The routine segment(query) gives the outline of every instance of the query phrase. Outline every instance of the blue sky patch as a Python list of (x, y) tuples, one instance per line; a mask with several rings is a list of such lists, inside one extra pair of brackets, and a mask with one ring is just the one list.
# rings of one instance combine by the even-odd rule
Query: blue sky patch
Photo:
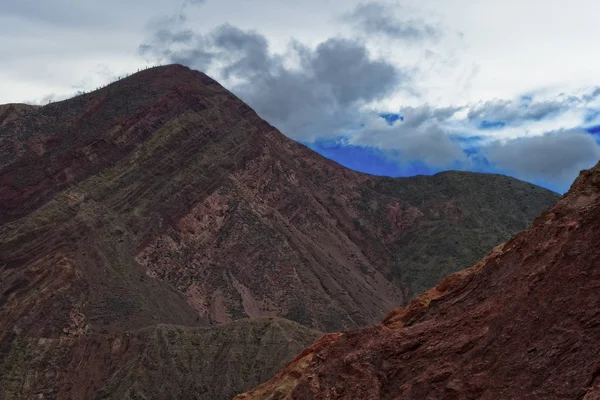
[(342, 165), (353, 170), (374, 175), (396, 177), (419, 175), (429, 175), (442, 171), (428, 167), (425, 163), (419, 161), (415, 162), (403, 163), (398, 160), (393, 159), (383, 151), (376, 148), (350, 145), (344, 144), (342, 140), (323, 140), (312, 143), (303, 143), (308, 147), (317, 152), (325, 157), (337, 162)]
[(505, 127), (507, 123), (500, 121), (492, 121), (484, 120), (482, 121), (481, 121), (478, 127), (478, 129), (483, 130), (490, 130), (501, 129)]
[(404, 120), (404, 117), (399, 114), (395, 113), (383, 113), (379, 116), (384, 119), (385, 119), (389, 126), (394, 125), (395, 122)]
[(588, 124), (596, 120), (600, 115), (600, 110), (592, 109), (587, 109), (585, 113), (584, 119), (584, 123)]
[(449, 135), (449, 138), (453, 141), (461, 143), (467, 143), (469, 144), (478, 143), (485, 139), (484, 138), (483, 136), (467, 136), (453, 135)]
[(590, 134), (595, 135), (600, 134), (600, 125), (597, 125), (593, 126), (585, 128), (586, 131)]

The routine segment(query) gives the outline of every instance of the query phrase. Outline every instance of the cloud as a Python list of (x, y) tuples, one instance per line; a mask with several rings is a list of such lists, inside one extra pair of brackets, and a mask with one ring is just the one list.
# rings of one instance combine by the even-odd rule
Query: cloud
[[(0, 4), (2, 24), (10, 24), (10, 18), (14, 18), (20, 25), (16, 30), (24, 30), (26, 35), (37, 34), (43, 45), (45, 39), (49, 36), (54, 38), (63, 31), (67, 30), (81, 34), (92, 32), (107, 34), (107, 29), (117, 30), (121, 33), (125, 31), (124, 27), (137, 29), (146, 20), (157, 12), (165, 12), (167, 4), (161, 0), (148, 0), (144, 2), (124, 2), (116, 0), (106, 0), (102, 2), (66, 0), (55, 0), (49, 1), (27, 0), (12, 1), (8, 0), (0, 0)], [(79, 37), (69, 38), (75, 42)], [(190, 0), (184, 1), (191, 4)]]
[(583, 100), (587, 102), (593, 101), (594, 100), (600, 97), (600, 88), (595, 88), (592, 92), (587, 94), (583, 96)]
[(489, 101), (472, 107), (467, 116), (470, 121), (479, 125), (482, 129), (497, 128), (501, 128), (507, 125), (520, 125), (526, 122), (534, 121), (538, 121), (555, 116), (570, 109), (581, 100), (574, 98), (560, 99), (535, 102), (530, 102), (531, 97), (523, 97), (522, 101), (502, 100)]
[(584, 121), (582, 121), (586, 124), (592, 123), (596, 121), (600, 115), (600, 110), (596, 109), (587, 109), (585, 110)]
[(219, 57), (221, 62), (225, 63), (220, 72), (224, 79), (228, 79), (231, 77), (236, 77), (244, 79), (250, 79), (268, 74), (275, 69), (280, 67), (277, 59), (269, 54), (268, 43), (265, 37), (254, 31), (244, 31), (236, 27), (227, 24), (219, 27), (210, 35), (211, 43), (215, 56)]
[(383, 99), (409, 82), (408, 75), (387, 61), (373, 58), (363, 42), (352, 39), (335, 37), (323, 41), (313, 48), (291, 40), (285, 54), (273, 54), (265, 37), (256, 31), (244, 30), (228, 24), (220, 26), (206, 34), (190, 34), (182, 25), (182, 20), (157, 21), (153, 26), (154, 30), (147, 42), (138, 48), (142, 55), (157, 58), (164, 62), (176, 62), (209, 72), (225, 82), (229, 89), (249, 104), (263, 117), (294, 139), (312, 142), (318, 137), (335, 137), (359, 124), (361, 109), (371, 102)]
[(257, 110), (260, 114), (273, 123), (289, 136), (298, 140), (313, 140), (318, 137), (334, 137), (358, 126), (362, 114), (361, 107), (370, 102), (384, 98), (396, 90), (405, 78), (404, 73), (385, 61), (372, 59), (362, 43), (347, 39), (333, 38), (319, 44), (314, 50), (295, 43), (292, 49), (299, 60), (299, 68), (287, 68), (276, 58), (266, 72), (232, 89)]
[(364, 128), (349, 135), (348, 140), (349, 144), (367, 147), (375, 147), (383, 150), (392, 158), (403, 163), (409, 163), (418, 161), (435, 168), (447, 168), (457, 163), (466, 162), (466, 156), (459, 141), (453, 140), (446, 130), (449, 120), (459, 111), (460, 107), (435, 108), (428, 105), (417, 107), (407, 107), (400, 109), (399, 114), (403, 119), (391, 125), (384, 119), (372, 116)]
[(352, 40), (335, 38), (328, 40), (318, 45), (309, 62), (310, 68), (315, 77), (317, 82), (330, 86), (337, 101), (344, 107), (359, 102), (369, 102), (381, 98), (390, 93), (398, 82), (399, 74), (396, 68), (391, 64), (382, 60), (374, 60), (369, 57), (369, 52), (363, 44)]
[(18, 17), (25, 17), (30, 20), (34, 20), (40, 23), (63, 27), (66, 26), (79, 26), (92, 24), (96, 25), (100, 23), (99, 18), (91, 12), (91, 10), (83, 5), (66, 0), (57, 0), (52, 2), (40, 2), (33, 0), (22, 0), (17, 2), (9, 1), (4, 1), (0, 2), (2, 9), (2, 14)]
[(148, 42), (143, 44), (138, 47), (138, 53), (143, 56), (154, 61), (159, 60), (191, 66), (198, 69), (203, 70), (213, 62), (214, 55), (210, 52), (203, 49), (207, 46), (203, 41), (203, 37), (198, 35), (193, 30), (182, 27), (186, 21), (186, 17), (181, 13), (174, 16), (163, 18), (157, 18), (150, 20), (146, 26), (149, 36)]
[(559, 130), (549, 132), (540, 136), (519, 138), (504, 142), (496, 141), (483, 150), (488, 160), (493, 163), (501, 170), (523, 179), (533, 181), (541, 181), (563, 187), (571, 183), (581, 170), (592, 167), (600, 158), (600, 148), (592, 136), (580, 130)]
[(351, 12), (344, 15), (342, 19), (348, 22), (368, 35), (383, 35), (390, 38), (411, 41), (417, 41), (437, 38), (440, 34), (439, 28), (418, 19), (401, 19), (396, 17), (393, 8), (388, 4), (377, 2), (361, 3)]
[[(579, 170), (594, 164), (600, 156), (600, 150), (593, 137), (580, 130), (550, 130), (549, 126), (577, 126), (576, 119), (593, 121), (597, 116), (591, 103), (600, 93), (592, 92), (577, 97), (562, 95), (538, 100), (539, 93), (523, 95), (513, 100), (496, 100), (461, 106), (437, 107), (427, 104), (418, 106), (381, 109), (377, 106), (400, 92), (413, 90), (412, 74), (384, 59), (374, 57), (363, 41), (355, 38), (332, 37), (309, 46), (292, 39), (282, 51), (273, 52), (266, 37), (255, 30), (246, 30), (230, 24), (221, 25), (207, 32), (199, 33), (187, 27), (185, 16), (181, 14), (171, 18), (153, 21), (148, 27), (150, 34), (139, 50), (140, 54), (162, 63), (180, 63), (209, 73), (289, 137), (330, 153), (347, 164), (352, 161), (343, 154), (345, 148), (355, 161), (361, 151), (365, 153), (363, 159), (389, 169), (389, 160), (399, 166), (391, 173), (403, 173), (407, 171), (435, 172), (446, 169), (455, 169), (505, 173), (561, 190), (576, 176)], [(379, 18), (381, 31), (376, 34), (399, 35), (399, 27), (381, 3), (360, 4), (352, 13), (354, 22), (364, 27)], [(425, 30), (418, 33), (403, 32), (404, 38), (421, 39), (431, 37), (432, 31)], [(360, 21), (357, 10), (367, 11)]]
[[(358, 137), (345, 138), (337, 143), (335, 151), (319, 142), (311, 147), (318, 149), (324, 149), (345, 165), (356, 167), (357, 160), (367, 160), (368, 164), (358, 168), (364, 172), (396, 176), (401, 176), (419, 173), (429, 174), (450, 169), (504, 174), (535, 183), (559, 192), (565, 192), (581, 170), (589, 168), (596, 164), (600, 158), (600, 147), (592, 135), (577, 129), (551, 131), (539, 136), (525, 137), (503, 141), (498, 140), (490, 142), (485, 137), (473, 136), (457, 136), (444, 131), (443, 126), (444, 118), (435, 118), (436, 110), (421, 107), (415, 110), (415, 115), (429, 114), (440, 123), (415, 123), (410, 127), (397, 123), (392, 126), (379, 126), (361, 130)], [(344, 155), (343, 148), (352, 154), (352, 160)], [(389, 159), (396, 165), (389, 165)]]
[(438, 108), (427, 105), (417, 107), (405, 107), (400, 109), (397, 115), (403, 116), (391, 125), (380, 114), (378, 120), (372, 119), (366, 120), (365, 127), (352, 132), (344, 139), (344, 143), (356, 153), (358, 148), (363, 148), (366, 153), (376, 149), (388, 158), (397, 162), (400, 167), (391, 169), (387, 164), (385, 168), (392, 173), (399, 171), (414, 171), (416, 165), (423, 170), (432, 173), (443, 170), (450, 169), (502, 173), (539, 184), (560, 192), (565, 191), (581, 170), (592, 167), (600, 158), (600, 148), (594, 136), (580, 128), (552, 130), (548, 132), (506, 140), (495, 139), (488, 134), (476, 135), (486, 131), (479, 129), (468, 131), (468, 120), (464, 116), (469, 107), (454, 107)]

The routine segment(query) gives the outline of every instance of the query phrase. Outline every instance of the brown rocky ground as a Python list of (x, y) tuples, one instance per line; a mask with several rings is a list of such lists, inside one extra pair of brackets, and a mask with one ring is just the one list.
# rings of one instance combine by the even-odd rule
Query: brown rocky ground
[(266, 317), (240, 321), (212, 328), (193, 328), (169, 325), (160, 325), (116, 335), (90, 335), (85, 337), (53, 339), (36, 338), (5, 331), (0, 337), (0, 398), (5, 399), (165, 399), (231, 399), (234, 395), (249, 389), (273, 375), (307, 345), (319, 337), (320, 333), (283, 319)]
[(600, 399), (600, 349), (597, 344), (600, 333), (600, 252), (597, 242), (600, 229), (600, 163), (592, 169), (581, 174), (565, 197), (535, 220), (531, 227), (495, 249), (473, 267), (449, 276), (433, 289), (416, 298), (409, 306), (392, 312), (378, 325), (346, 333), (325, 336), (307, 349), (268, 382), (235, 399), (254, 400), (305, 399)]
[(18, 118), (23, 116), (37, 109), (39, 106), (35, 106), (23, 104), (2, 104), (0, 107), (0, 126), (7, 124), (11, 121)]

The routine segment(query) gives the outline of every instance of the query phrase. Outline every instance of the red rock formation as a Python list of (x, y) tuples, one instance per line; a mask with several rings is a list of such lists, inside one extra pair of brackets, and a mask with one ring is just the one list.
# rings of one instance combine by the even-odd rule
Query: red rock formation
[(288, 399), (600, 399), (600, 349), (597, 344), (600, 336), (600, 249), (597, 244), (600, 230), (600, 163), (592, 169), (583, 172), (560, 202), (536, 219), (531, 227), (497, 248), (472, 268), (449, 276), (436, 287), (415, 299), (409, 306), (394, 311), (379, 325), (346, 333), (317, 342), (268, 382), (237, 398), (247, 400)]

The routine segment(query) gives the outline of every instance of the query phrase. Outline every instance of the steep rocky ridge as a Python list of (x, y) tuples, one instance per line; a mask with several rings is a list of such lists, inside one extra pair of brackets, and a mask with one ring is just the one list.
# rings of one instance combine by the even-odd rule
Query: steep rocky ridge
[(590, 170), (582, 172), (569, 191), (559, 202), (536, 219), (531, 227), (495, 249), (471, 268), (450, 275), (435, 287), (419, 296), (408, 306), (392, 312), (378, 325), (341, 334), (327, 335), (308, 348), (268, 382), (237, 398), (241, 400), (310, 399), (577, 399), (591, 400), (600, 398), (600, 351), (597, 345), (600, 329), (600, 254), (597, 241), (600, 230), (600, 163)]

